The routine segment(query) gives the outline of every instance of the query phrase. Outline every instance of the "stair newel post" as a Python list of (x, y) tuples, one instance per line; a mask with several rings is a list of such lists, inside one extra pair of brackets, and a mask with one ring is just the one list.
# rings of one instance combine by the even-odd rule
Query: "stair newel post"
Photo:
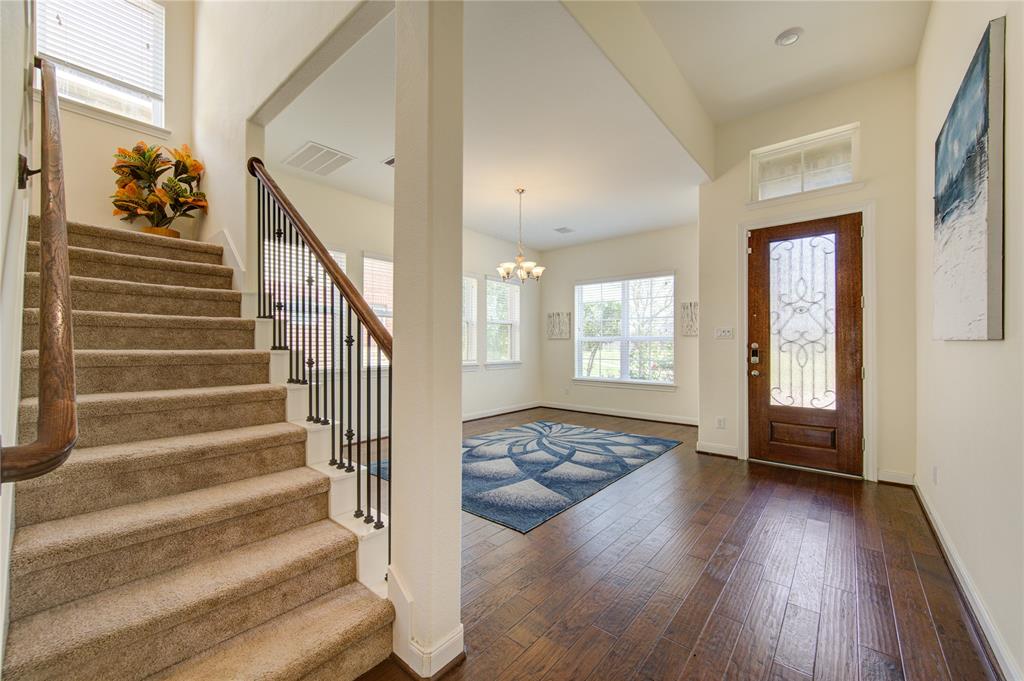
[(353, 329), (353, 311), (349, 302), (346, 312), (347, 321), (345, 343), (346, 347), (347, 359), (345, 363), (347, 367), (346, 382), (347, 387), (346, 408), (346, 426), (345, 433), (348, 463), (347, 472), (354, 472), (352, 449), (352, 444), (354, 436), (353, 423), (353, 409), (352, 378), (354, 373), (352, 354), (352, 348), (354, 341), (352, 333)]
[(380, 345), (377, 343), (376, 352), (377, 365), (376, 372), (376, 457), (377, 477), (376, 481), (377, 505), (377, 518), (373, 528), (378, 529), (383, 528), (384, 524), (382, 520), (383, 512), (382, 495), (382, 477), (381, 456), (382, 434), (382, 393), (381, 389), (382, 381), (382, 355)]
[(364, 522), (368, 524), (374, 522), (372, 498), (372, 481), (369, 473), (372, 459), (372, 384), (372, 349), (373, 341), (372, 336), (368, 328), (366, 340), (366, 362), (365, 366), (366, 380), (366, 435), (365, 439), (366, 445), (366, 466), (367, 470), (366, 483), (367, 512)]
[(355, 376), (356, 393), (355, 402), (355, 431), (354, 435), (356, 447), (356, 479), (357, 507), (353, 517), (363, 517), (361, 489), (362, 463), (362, 440), (360, 436), (362, 404), (361, 375), (362, 357), (362, 321), (357, 319), (354, 343), (356, 350), (356, 364), (350, 366), (349, 382), (351, 391), (352, 376)]

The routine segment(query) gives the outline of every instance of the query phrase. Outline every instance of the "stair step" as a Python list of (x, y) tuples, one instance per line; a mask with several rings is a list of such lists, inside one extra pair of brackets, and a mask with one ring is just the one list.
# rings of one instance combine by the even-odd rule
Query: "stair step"
[[(91, 447), (135, 441), (142, 437), (151, 439), (285, 421), (287, 390), (284, 386), (261, 384), (251, 385), (137, 392), (99, 393), (79, 396), (77, 402), (79, 435), (77, 447)], [(27, 398), (21, 401), (19, 412), (19, 440), (24, 443), (35, 440), (39, 398)]]
[(11, 560), (12, 597), (10, 616), (14, 619), (228, 550), (232, 548), (326, 518), (328, 480), (319, 472), (303, 467), (154, 499), (19, 528), (12, 545)]
[(59, 678), (65, 681), (84, 679), (140, 679), (193, 656), (277, 616), (351, 583), (357, 541), (351, 533), (327, 519), (147, 578), (138, 580), (10, 622), (3, 674), (6, 681)]
[(306, 428), (283, 422), (249, 427), (88, 448), (76, 448), (64, 465), (47, 475), (17, 483), (16, 526), (22, 528), (34, 524), (194, 490), (303, 466), (305, 459)]
[[(120, 253), (77, 247), (69, 247), (70, 275), (77, 276), (147, 283), (220, 289), (231, 289), (233, 270), (226, 266)], [(39, 242), (29, 241), (27, 251), (26, 272), (39, 272)]]
[[(252, 349), (254, 345), (255, 320), (223, 317), (175, 316), (74, 310), (72, 316), (75, 349)], [(27, 350), (38, 349), (39, 335), (39, 308), (26, 308), (23, 314), (22, 349)]]
[[(231, 349), (227, 350), (75, 350), (76, 387), (78, 394), (163, 390), (268, 383), (270, 355), (269, 351)], [(38, 393), (38, 349), (22, 352), (22, 397), (36, 397)]]
[(392, 644), (391, 625), (394, 619), (394, 609), (390, 602), (375, 595), (359, 583), (353, 583), (220, 644), (199, 656), (181, 663), (154, 676), (148, 681), (193, 681), (197, 679), (215, 679), (219, 681), (288, 681), (305, 678), (316, 670), (321, 677), (344, 681), (353, 680), (386, 659), (390, 655)]
[[(150, 284), (109, 279), (71, 276), (72, 308), (76, 310), (107, 311), (167, 315), (224, 317), (239, 317), (241, 309), (241, 293), (237, 291), (156, 284)], [(24, 307), (37, 308), (40, 304), (40, 276), (38, 272), (26, 273)]]
[[(103, 227), (70, 221), (67, 225), (70, 246), (128, 254), (221, 265), (224, 247), (218, 245), (184, 239), (174, 239), (157, 235), (144, 234), (129, 227), (123, 228), (115, 228)], [(29, 216), (29, 241), (39, 241), (39, 216)]]

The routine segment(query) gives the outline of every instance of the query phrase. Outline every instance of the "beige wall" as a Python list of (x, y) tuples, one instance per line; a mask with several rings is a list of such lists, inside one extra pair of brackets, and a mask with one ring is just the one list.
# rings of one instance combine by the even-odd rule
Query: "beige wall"
[[(914, 310), (914, 70), (905, 69), (761, 113), (719, 128), (716, 167), (721, 175), (700, 189), (700, 280), (701, 302), (700, 356), (700, 440), (705, 450), (728, 454), (738, 451), (741, 420), (747, 417), (740, 404), (740, 345), (745, 341), (739, 337), (740, 225), (801, 219), (823, 211), (847, 212), (850, 208), (872, 204), (874, 217), (877, 305), (865, 311), (866, 319), (873, 314), (877, 325), (877, 358), (867, 357), (869, 377), (877, 386), (877, 456), (879, 473), (887, 478), (909, 482), (914, 471), (915, 441), (913, 423), (915, 411)], [(860, 122), (860, 179), (864, 182), (850, 191), (749, 207), (749, 150), (853, 122)], [(714, 340), (714, 327), (731, 327), (738, 332), (735, 340)], [(715, 429), (717, 417), (726, 418), (726, 429)]]
[[(917, 484), (942, 538), (953, 566), (959, 573), (1008, 678), (1021, 678), (1024, 667), (1024, 391), (1024, 345), (1022, 264), (1024, 260), (1024, 141), (1024, 5), (1009, 3), (934, 3), (917, 63), (916, 199), (917, 203)], [(932, 286), (934, 141), (989, 20), (1006, 14), (1005, 233), (1005, 340), (962, 342), (932, 340)]]
[[(463, 416), (468, 419), (537, 405), (541, 399), (541, 359), (539, 313), (541, 294), (537, 284), (529, 283), (521, 289), (521, 321), (520, 364), (506, 366), (485, 366), (484, 361), (484, 277), (490, 275), (497, 263), (507, 260), (514, 254), (515, 244), (470, 230), (463, 230), (463, 273), (478, 278), (478, 365), (465, 367), (462, 374)], [(394, 211), (392, 206), (273, 169), (272, 174), (329, 249), (346, 252), (347, 274), (360, 289), (363, 281), (362, 257), (364, 253), (392, 256)], [(528, 249), (529, 258), (543, 258), (537, 252)]]
[(195, 151), (208, 167), (203, 189), (209, 194), (210, 210), (202, 225), (200, 237), (204, 240), (228, 245), (238, 253), (241, 263), (230, 263), (240, 274), (244, 268), (250, 281), (235, 281), (235, 287), (251, 291), (255, 268), (245, 266), (255, 262), (255, 240), (248, 238), (253, 229), (247, 220), (247, 202), (252, 181), (245, 168), (247, 155), (262, 153), (262, 130), (249, 121), (256, 112), (299, 66), (349, 15), (358, 3), (349, 1), (325, 2), (302, 0), (287, 2), (262, 2), (255, 0), (243, 0), (236, 2), (201, 2), (195, 5), (193, 116)]
[[(194, 3), (181, 1), (162, 1), (165, 8), (166, 52), (165, 65), (165, 134), (129, 121), (120, 121), (103, 113), (86, 113), (72, 104), (63, 105), (62, 114), (62, 133), (64, 142), (65, 186), (68, 217), (73, 220), (97, 225), (139, 230), (146, 223), (140, 219), (130, 225), (113, 216), (109, 196), (115, 191), (115, 176), (110, 170), (117, 147), (130, 147), (140, 140), (163, 146), (177, 147), (184, 143), (191, 144), (198, 158), (203, 158), (202, 149), (196, 148), (192, 138), (193, 20)], [(199, 230), (192, 220), (179, 220), (173, 225), (187, 237), (195, 237)], [(38, 212), (39, 182), (33, 186), (33, 213)], [(34, 158), (39, 159), (39, 140), (35, 139)], [(38, 121), (39, 105), (37, 101), (35, 115)]]
[(698, 411), (698, 338), (680, 336), (678, 311), (680, 302), (698, 300), (698, 226), (690, 225), (548, 251), (540, 255), (540, 262), (547, 267), (541, 286), (542, 295), (540, 329), (543, 335), (547, 312), (574, 312), (574, 286), (578, 282), (597, 278), (671, 272), (675, 274), (676, 339), (675, 348), (676, 388), (672, 390), (590, 384), (574, 381), (574, 340), (540, 340), (542, 351), (543, 401), (548, 405), (613, 414), (696, 424)]

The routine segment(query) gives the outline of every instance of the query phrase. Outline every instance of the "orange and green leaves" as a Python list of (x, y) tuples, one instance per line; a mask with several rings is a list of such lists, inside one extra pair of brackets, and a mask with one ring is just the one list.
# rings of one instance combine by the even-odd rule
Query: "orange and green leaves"
[(193, 218), (190, 213), (198, 209), (206, 210), (208, 205), (205, 194), (198, 189), (205, 166), (192, 156), (190, 148), (185, 144), (179, 149), (169, 149), (173, 161), (165, 156), (161, 147), (140, 141), (132, 149), (118, 148), (114, 156), (115, 161), (112, 169), (116, 176), (116, 193), (110, 197), (114, 206), (113, 214), (130, 223), (144, 215), (153, 227), (167, 227), (177, 218)]

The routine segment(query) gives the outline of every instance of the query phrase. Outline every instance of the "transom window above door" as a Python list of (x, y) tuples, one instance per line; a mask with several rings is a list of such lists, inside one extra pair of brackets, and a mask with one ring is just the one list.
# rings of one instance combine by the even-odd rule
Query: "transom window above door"
[(787, 196), (853, 183), (857, 177), (859, 124), (852, 124), (753, 150), (750, 157), (751, 187), (751, 201), (760, 201)]
[(77, 0), (39, 0), (37, 4), (37, 32), (38, 52), (56, 65), (58, 94), (61, 98), (159, 127), (164, 125), (164, 69), (165, 11), (163, 6), (151, 0), (107, 0), (88, 2)]
[(575, 379), (672, 385), (674, 381), (674, 274), (577, 284), (575, 288), (576, 339), (575, 344)]

